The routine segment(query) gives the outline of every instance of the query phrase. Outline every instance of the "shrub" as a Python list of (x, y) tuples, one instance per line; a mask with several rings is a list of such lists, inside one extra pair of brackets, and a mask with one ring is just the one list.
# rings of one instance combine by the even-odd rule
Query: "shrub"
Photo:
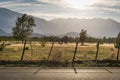
[(4, 41), (1, 45), (0, 43), (0, 51), (2, 51), (6, 46), (5, 42)]
[(47, 42), (43, 41), (41, 43), (41, 47), (45, 47), (45, 43)]
[(114, 46), (116, 48), (118, 48), (118, 44), (115, 43)]
[(111, 60), (115, 59), (116, 55), (115, 53), (111, 53), (110, 55), (109, 53), (109, 59)]
[(29, 50), (29, 47), (25, 47), (25, 50)]
[(58, 49), (54, 51), (53, 52), (50, 59), (52, 62), (62, 62), (63, 56), (63, 51), (62, 50), (58, 50)]

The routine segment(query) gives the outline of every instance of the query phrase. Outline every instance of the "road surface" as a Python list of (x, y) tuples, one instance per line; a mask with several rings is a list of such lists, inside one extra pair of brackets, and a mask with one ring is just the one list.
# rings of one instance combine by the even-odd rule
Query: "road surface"
[(54, 69), (42, 68), (36, 67), (38, 68), (32, 67), (34, 68), (30, 67), (1, 67), (0, 70), (0, 80), (120, 80), (120, 68), (118, 67), (110, 68), (112, 67), (107, 68), (109, 67), (105, 68), (91, 68), (93, 67), (89, 68), (64, 68)]

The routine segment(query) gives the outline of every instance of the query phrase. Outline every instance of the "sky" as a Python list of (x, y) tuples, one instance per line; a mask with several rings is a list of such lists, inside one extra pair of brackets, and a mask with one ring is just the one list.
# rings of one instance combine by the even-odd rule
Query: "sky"
[(79, 18), (81, 19), (86, 18), (84, 19), (93, 18), (99, 18), (112, 19), (116, 20), (120, 22), (120, 0), (0, 0), (0, 7), (7, 8), (17, 12), (24, 13), (35, 16), (41, 18), (47, 19), (47, 20), (55, 18)]

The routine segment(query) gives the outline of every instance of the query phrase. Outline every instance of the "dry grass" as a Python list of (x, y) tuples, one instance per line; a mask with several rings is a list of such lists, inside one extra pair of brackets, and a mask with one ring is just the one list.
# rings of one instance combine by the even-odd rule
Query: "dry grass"
[[(45, 47), (41, 47), (41, 44), (37, 42), (33, 42), (33, 55), (31, 55), (30, 45), (28, 43), (27, 45), (29, 48), (29, 50), (26, 50), (24, 58), (24, 60), (40, 60), (47, 59), (49, 51), (50, 51), (51, 43), (47, 43)], [(0, 60), (20, 60), (21, 55), (22, 51), (23, 44), (11, 43), (12, 45), (7, 46), (3, 51), (0, 51)], [(85, 46), (80, 46), (80, 43), (78, 49), (76, 56), (76, 60), (94, 60), (96, 51), (96, 43), (91, 43), (93, 44), (88, 43), (84, 43), (87, 45)], [(56, 51), (57, 50), (61, 50), (62, 52), (62, 57), (63, 57), (62, 59), (66, 61), (70, 61), (72, 60), (73, 52), (74, 54), (75, 43), (70, 43), (61, 45), (56, 43), (55, 44), (55, 45), (52, 52), (53, 55), (55, 50), (56, 52), (55, 52), (56, 54), (54, 55), (61, 53), (60, 51)], [(100, 46), (98, 58), (100, 60), (106, 59), (110, 59), (114, 60), (116, 57), (117, 50), (115, 49), (113, 44), (104, 44), (100, 45)]]

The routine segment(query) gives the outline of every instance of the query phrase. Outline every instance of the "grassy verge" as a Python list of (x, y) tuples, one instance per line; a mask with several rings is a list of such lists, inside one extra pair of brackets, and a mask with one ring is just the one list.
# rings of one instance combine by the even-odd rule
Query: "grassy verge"
[[(7, 67), (45, 67), (43, 68), (48, 67), (72, 67), (72, 63), (70, 62), (59, 62), (45, 61), (21, 61), (23, 62), (17, 61), (0, 61), (0, 66)], [(88, 60), (84, 61), (75, 61), (74, 66), (75, 67), (120, 67), (120, 61), (108, 60), (100, 61), (102, 60), (96, 61), (98, 62), (91, 60)]]

